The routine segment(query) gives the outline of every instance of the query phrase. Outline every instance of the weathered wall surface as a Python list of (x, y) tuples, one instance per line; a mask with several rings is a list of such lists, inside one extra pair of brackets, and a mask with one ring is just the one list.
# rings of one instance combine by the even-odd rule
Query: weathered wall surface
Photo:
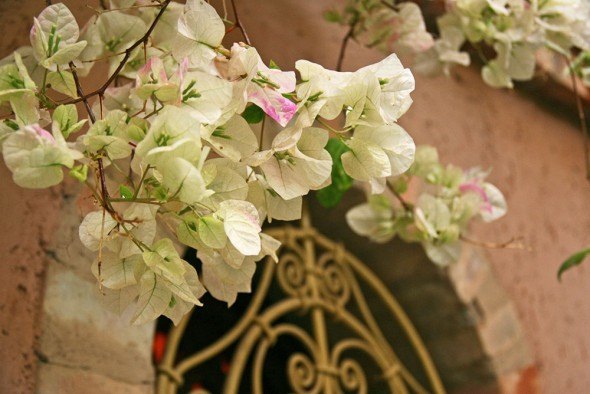
[[(443, 160), (463, 166), (481, 165), (494, 168), (490, 179), (505, 192), (510, 207), (508, 216), (493, 224), (475, 228), (474, 233), (479, 239), (502, 242), (514, 236), (524, 236), (532, 251), (484, 251), (501, 283), (515, 302), (537, 362), (541, 389), (547, 393), (583, 393), (590, 384), (589, 366), (590, 337), (587, 329), (590, 325), (590, 271), (586, 266), (567, 273), (560, 285), (556, 278), (557, 267), (566, 256), (588, 244), (590, 229), (590, 184), (586, 181), (583, 168), (582, 137), (575, 125), (559, 118), (515, 92), (494, 90), (484, 85), (476, 71), (461, 70), (457, 78), (430, 79), (418, 77), (413, 106), (400, 122), (419, 143), (433, 144), (438, 148)], [(253, 41), (268, 62), (270, 56), (285, 69), (292, 69), (296, 59), (305, 58), (331, 68), (335, 66), (339, 45), (346, 31), (325, 23), (319, 14), (339, 1), (331, 0), (302, 1), (292, 0), (270, 1), (251, 0), (242, 2), (243, 18)], [(378, 60), (383, 55), (362, 49), (354, 44), (350, 46), (344, 68), (351, 70)]]
[[(510, 207), (509, 215), (493, 225), (474, 229), (479, 239), (503, 241), (513, 236), (523, 236), (534, 251), (485, 251), (502, 285), (514, 301), (538, 365), (542, 390), (547, 393), (583, 393), (590, 384), (589, 365), (590, 337), (586, 328), (590, 325), (590, 306), (586, 300), (590, 290), (590, 272), (585, 266), (567, 274), (560, 285), (555, 278), (556, 269), (565, 256), (587, 244), (590, 227), (590, 214), (586, 207), (590, 197), (590, 185), (584, 180), (581, 136), (575, 126), (558, 118), (514, 92), (498, 91), (484, 86), (476, 72), (463, 70), (456, 79), (434, 79), (418, 78), (413, 107), (401, 122), (419, 143), (429, 143), (437, 146), (444, 160), (464, 166), (481, 165), (495, 167), (491, 180), (505, 191)], [(31, 392), (37, 357), (32, 349), (39, 334), (39, 318), (47, 258), (46, 247), (55, 234), (58, 222), (56, 214), (62, 203), (58, 190), (37, 192), (20, 189), (13, 185), (8, 172), (2, 165), (0, 169), (0, 219), (0, 349), (0, 382), (14, 388), (14, 392)], [(271, 57), (286, 69), (292, 69), (295, 59), (304, 58), (332, 67), (335, 63), (341, 38), (345, 32), (323, 21), (320, 13), (338, 0), (243, 0), (238, 3), (253, 41), (267, 61)], [(0, 37), (0, 56), (27, 40), (31, 17), (44, 6), (41, 0), (18, 1), (10, 0), (0, 2), (0, 21), (3, 33)], [(346, 59), (346, 69), (353, 69), (378, 60), (382, 55), (360, 49), (353, 43)], [(68, 5), (82, 13), (85, 1), (65, 1)]]
[[(61, 203), (61, 196), (58, 189), (43, 191), (23, 190), (12, 183), (10, 173), (2, 164), (0, 172), (0, 304), (0, 387), (7, 388), (14, 393), (27, 393), (32, 392), (38, 357), (35, 353), (40, 333), (39, 326), (47, 259), (45, 246), (51, 239), (57, 224), (57, 213)], [(31, 13), (38, 13), (43, 7), (43, 2), (29, 2), (31, 6), (23, 7), (20, 1), (1, 1), (0, 6), (0, 23), (2, 30), (0, 37), (0, 57), (7, 55), (15, 48), (26, 43), (28, 38), (29, 22)]]
[[(12, 182), (10, 173), (2, 163), (0, 167), (0, 339), (0, 392), (13, 394), (38, 392), (43, 394), (80, 393), (150, 393), (153, 389), (154, 374), (151, 362), (151, 348), (153, 325), (147, 324), (141, 327), (132, 327), (100, 305), (100, 298), (94, 277), (90, 273), (92, 254), (86, 252), (77, 237), (77, 228), (84, 212), (91, 208), (91, 202), (86, 198), (79, 199), (78, 188), (71, 179), (64, 185), (47, 190), (34, 191), (21, 189)], [(22, 45), (27, 45), (32, 18), (44, 8), (45, 1), (0, 1), (0, 58)], [(66, 2), (75, 14), (88, 18), (91, 12), (82, 1)]]

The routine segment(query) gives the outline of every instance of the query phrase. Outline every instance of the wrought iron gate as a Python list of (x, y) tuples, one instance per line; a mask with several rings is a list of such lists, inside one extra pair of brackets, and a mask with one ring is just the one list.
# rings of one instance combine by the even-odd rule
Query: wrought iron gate
[[(265, 268), (247, 310), (238, 323), (217, 341), (182, 360), (177, 360), (178, 347), (186, 329), (190, 314), (170, 332), (164, 358), (158, 367), (157, 394), (176, 393), (183, 380), (183, 375), (230, 347), (236, 346), (224, 386), (224, 393), (238, 393), (245, 373), (250, 373), (250, 386), (246, 390), (255, 393), (262, 393), (265, 361), (268, 352), (280, 337), (288, 336), (298, 340), (305, 350), (286, 355), (286, 374), (292, 393), (312, 393), (371, 392), (363, 364), (351, 356), (351, 351), (361, 352), (378, 366), (380, 376), (391, 393), (444, 393), (444, 389), (433, 363), (422, 341), (402, 308), (373, 272), (341, 246), (317, 232), (312, 226), (308, 217), (304, 217), (300, 228), (286, 227), (266, 231), (283, 243), (277, 265), (270, 261), (258, 263)], [(429, 385), (422, 385), (401, 361), (380, 328), (389, 321), (377, 321), (362, 290), (368, 287), (375, 296), (371, 304), (379, 300), (402, 328), (420, 363)], [(294, 313), (307, 314), (311, 322), (309, 329), (279, 319)], [(262, 307), (273, 280), (277, 282), (284, 295), (282, 299)], [(331, 341), (327, 321), (344, 326), (352, 335)]]

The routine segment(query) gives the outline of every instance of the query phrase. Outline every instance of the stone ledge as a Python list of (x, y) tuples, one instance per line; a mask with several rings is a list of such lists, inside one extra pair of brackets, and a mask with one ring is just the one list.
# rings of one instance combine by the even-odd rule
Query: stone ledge
[(154, 325), (130, 326), (127, 321), (105, 309), (100, 300), (100, 296), (95, 281), (91, 282), (78, 276), (73, 270), (56, 263), (51, 263), (48, 271), (46, 293), (44, 303), (40, 351), (51, 363), (86, 368), (100, 374), (122, 381), (133, 383), (152, 382), (154, 378), (153, 367), (151, 361), (151, 348)]
[(117, 393), (134, 394), (150, 394), (154, 392), (153, 383), (137, 383), (137, 384), (122, 382), (97, 373), (77, 368), (73, 368), (52, 364), (40, 364), (38, 370), (38, 385), (36, 391), (39, 394), (113, 394)]

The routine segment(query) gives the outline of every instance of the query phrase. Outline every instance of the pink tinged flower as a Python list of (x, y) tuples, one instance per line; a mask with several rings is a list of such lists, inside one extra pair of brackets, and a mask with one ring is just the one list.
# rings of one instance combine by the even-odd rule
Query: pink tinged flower
[(40, 126), (38, 124), (34, 124), (29, 127), (38, 135), (38, 136), (48, 141), (53, 144), (54, 142), (55, 144), (55, 140), (52, 134), (48, 131), (44, 129)]
[(275, 90), (258, 88), (257, 89), (253, 89), (248, 92), (248, 100), (258, 106), (269, 116), (276, 121), (283, 127), (285, 127), (293, 117), (297, 110), (297, 105)]
[(176, 83), (180, 86), (184, 80), (185, 75), (188, 70), (190, 64), (189, 59), (188, 57), (185, 57), (180, 63), (178, 68), (173, 78), (176, 78)]
[(482, 200), (481, 211), (492, 213), (493, 208), (485, 191), (483, 187), (472, 181), (464, 183), (459, 186), (459, 188), (462, 193), (471, 192), (478, 194)]
[(159, 57), (154, 56), (149, 59), (146, 63), (137, 73), (138, 81), (137, 81), (139, 86), (143, 83), (148, 83), (152, 82), (152, 79), (157, 79), (157, 83), (163, 84), (168, 82), (168, 78), (162, 61)]

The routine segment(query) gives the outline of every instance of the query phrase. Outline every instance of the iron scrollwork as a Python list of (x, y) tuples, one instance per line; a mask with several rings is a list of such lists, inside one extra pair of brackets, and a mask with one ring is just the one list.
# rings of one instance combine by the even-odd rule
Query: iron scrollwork
[[(363, 364), (353, 356), (360, 353), (373, 362), (381, 372), (381, 378), (393, 393), (444, 393), (444, 389), (433, 363), (419, 336), (404, 311), (388, 290), (366, 266), (342, 247), (317, 232), (311, 225), (308, 217), (304, 217), (300, 228), (288, 227), (267, 231), (283, 243), (277, 266), (269, 262), (264, 265), (264, 272), (246, 312), (238, 323), (216, 342), (183, 360), (176, 360), (178, 345), (184, 333), (190, 314), (176, 327), (172, 329), (165, 355), (158, 369), (157, 394), (175, 393), (182, 382), (182, 376), (189, 370), (198, 368), (208, 360), (235, 344), (230, 370), (224, 384), (224, 393), (238, 393), (250, 359), (251, 393), (262, 393), (265, 360), (269, 351), (280, 337), (289, 337), (299, 342), (303, 350), (286, 356), (286, 376), (293, 393), (316, 393), (369, 392), (369, 382)], [(370, 288), (401, 326), (422, 365), (429, 387), (424, 387), (402, 363), (385, 337), (366, 300), (362, 284)], [(327, 319), (345, 327), (352, 335), (334, 342), (330, 342)], [(307, 330), (291, 322), (281, 321), (284, 317), (296, 313), (309, 315), (311, 329)], [(282, 299), (262, 308), (270, 286), (274, 280), (284, 295)], [(355, 312), (351, 312), (353, 303)]]

